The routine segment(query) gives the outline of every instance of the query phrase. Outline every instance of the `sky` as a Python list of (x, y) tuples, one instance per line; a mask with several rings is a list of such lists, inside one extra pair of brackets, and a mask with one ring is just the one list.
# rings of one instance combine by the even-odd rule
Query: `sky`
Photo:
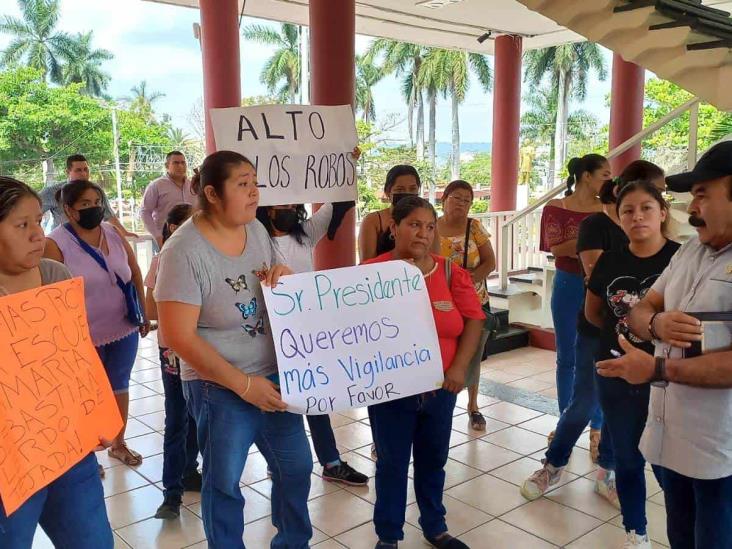
[[(166, 94), (156, 104), (156, 113), (169, 113), (174, 124), (190, 133), (189, 113), (203, 95), (200, 45), (193, 35), (193, 24), (199, 21), (198, 10), (136, 0), (61, 0), (62, 15), (58, 28), (71, 33), (94, 31), (94, 46), (112, 51), (115, 58), (104, 66), (113, 79), (108, 92), (114, 99), (129, 96), (131, 88), (143, 80), (147, 81), (148, 89)], [(477, 81), (473, 78), (468, 94), (460, 109), (461, 142), (491, 142), (492, 112), (492, 95), (481, 90)], [(382, 120), (390, 114), (397, 114), (402, 122), (388, 136), (395, 141), (408, 141), (408, 135), (404, 103), (397, 78), (391, 76), (381, 81), (374, 89), (377, 120)], [(269, 47), (241, 40), (242, 96), (267, 95), (267, 90), (259, 81), (260, 71), (273, 50)], [(609, 112), (604, 103), (610, 88), (609, 79), (604, 82), (595, 82), (588, 86), (588, 96), (581, 108), (594, 113), (604, 125), (609, 118)], [(440, 98), (437, 111), (437, 141), (447, 142), (451, 140), (451, 117), (449, 101)], [(20, 16), (16, 0), (0, 0), (0, 16)], [(372, 39), (364, 36), (357, 36), (356, 53), (363, 53)], [(241, 26), (258, 23), (277, 27), (275, 23), (245, 17)], [(6, 35), (0, 35), (0, 50), (10, 41)], [(608, 53), (608, 72), (610, 68), (610, 57)]]

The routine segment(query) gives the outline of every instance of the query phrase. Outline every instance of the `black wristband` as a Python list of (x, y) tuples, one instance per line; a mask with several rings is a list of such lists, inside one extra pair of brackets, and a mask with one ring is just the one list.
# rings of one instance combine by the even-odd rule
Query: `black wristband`
[(654, 385), (663, 387), (668, 384), (666, 377), (666, 357), (655, 357), (654, 368), (654, 372), (653, 376), (650, 381)]

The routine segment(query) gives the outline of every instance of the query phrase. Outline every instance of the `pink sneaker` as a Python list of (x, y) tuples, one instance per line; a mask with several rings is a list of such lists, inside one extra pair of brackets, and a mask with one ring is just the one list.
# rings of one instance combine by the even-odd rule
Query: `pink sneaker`
[(523, 484), (520, 490), (522, 496), (531, 501), (537, 499), (547, 492), (550, 487), (557, 484), (560, 481), (563, 468), (556, 468), (549, 464), (544, 464), (543, 468), (534, 472)]

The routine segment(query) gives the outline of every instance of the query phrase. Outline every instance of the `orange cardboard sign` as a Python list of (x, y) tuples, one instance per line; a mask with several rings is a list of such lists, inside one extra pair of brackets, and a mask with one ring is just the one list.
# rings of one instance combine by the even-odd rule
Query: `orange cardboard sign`
[(90, 337), (85, 306), (83, 278), (77, 278), (0, 298), (0, 497), (6, 513), (10, 515), (35, 493), (62, 475), (91, 452), (99, 443), (100, 436), (111, 440), (120, 432), (122, 421), (107, 376)]

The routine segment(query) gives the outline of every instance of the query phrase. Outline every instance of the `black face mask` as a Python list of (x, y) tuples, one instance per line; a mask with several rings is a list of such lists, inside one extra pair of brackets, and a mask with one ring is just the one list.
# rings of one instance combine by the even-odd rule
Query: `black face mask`
[(392, 206), (395, 206), (398, 202), (404, 198), (412, 196), (416, 196), (411, 193), (393, 193), (391, 196), (391, 200)]
[(299, 223), (299, 217), (297, 211), (293, 209), (278, 209), (273, 211), (276, 213), (272, 222), (274, 227), (279, 231), (288, 233)]
[(77, 210), (79, 214), (79, 218), (78, 223), (83, 229), (90, 230), (97, 228), (100, 225), (104, 218), (104, 208), (100, 206), (85, 208), (86, 209)]

